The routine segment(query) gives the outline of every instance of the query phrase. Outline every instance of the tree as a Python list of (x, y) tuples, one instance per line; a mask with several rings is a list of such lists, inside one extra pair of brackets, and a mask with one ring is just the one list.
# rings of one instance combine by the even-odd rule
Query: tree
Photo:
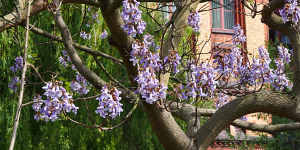
[[(228, 56), (234, 55), (232, 65), (224, 63), (225, 58), (219, 58), (221, 69), (217, 70), (214, 66), (207, 62), (197, 62), (188, 52), (182, 52), (181, 61), (178, 52), (186, 26), (190, 25), (196, 33), (198, 30), (199, 12), (194, 9), (198, 4), (208, 1), (200, 1), (186, 0), (182, 1), (162, 0), (138, 0), (142, 3), (153, 2), (153, 3), (174, 2), (176, 9), (171, 18), (166, 24), (160, 26), (159, 32), (162, 32), (162, 37), (157, 37), (161, 42), (152, 42), (152, 38), (149, 34), (142, 35), (146, 24), (141, 18), (141, 14), (136, 0), (108, 0), (104, 1), (76, 0), (55, 0), (51, 1), (37, 0), (30, 2), (23, 0), (18, 0), (16, 8), (2, 18), (0, 24), (0, 31), (4, 31), (12, 27), (25, 24), (27, 33), (25, 41), (28, 41), (28, 31), (33, 32), (63, 43), (67, 54), (59, 60), (66, 65), (68, 59), (75, 67), (78, 79), (70, 84), (73, 90), (83, 96), (86, 92), (85, 85), (87, 81), (97, 90), (101, 90), (100, 95), (78, 99), (84, 100), (97, 97), (99, 104), (95, 112), (103, 117), (115, 118), (123, 111), (121, 102), (133, 103), (133, 107), (118, 124), (107, 127), (100, 125), (90, 125), (71, 119), (67, 113), (72, 112), (76, 114), (77, 108), (67, 91), (58, 80), (46, 81), (39, 74), (38, 69), (27, 61), (27, 45), (24, 51), (23, 58), (17, 58), (16, 63), (11, 70), (16, 71), (23, 69), (22, 74), (18, 108), (14, 125), (14, 130), (10, 149), (13, 149), (14, 142), (16, 135), (21, 108), (26, 105), (33, 104), (33, 109), (38, 113), (34, 116), (38, 120), (54, 120), (62, 116), (74, 123), (87, 127), (102, 130), (109, 130), (119, 127), (128, 119), (139, 103), (147, 114), (154, 132), (165, 149), (206, 149), (219, 133), (227, 126), (231, 124), (247, 129), (269, 132), (275, 132), (299, 128), (299, 123), (268, 125), (253, 124), (237, 119), (247, 114), (257, 112), (264, 112), (299, 121), (300, 82), (299, 78), (300, 72), (300, 41), (298, 25), (299, 11), (296, 1), (273, 0), (264, 6), (260, 12), (243, 0), (246, 8), (251, 10), (254, 14), (262, 13), (262, 22), (271, 28), (279, 31), (289, 37), (293, 48), (293, 89), (289, 92), (279, 92), (260, 88), (252, 90), (248, 87), (258, 84), (262, 86), (267, 84), (278, 90), (287, 90), (289, 83), (284, 73), (284, 62), (289, 62), (289, 54), (287, 49), (282, 47), (278, 48), (280, 56), (276, 61), (277, 68), (273, 69), (269, 67), (270, 59), (265, 48), (259, 48), (260, 54), (259, 59), (250, 63), (239, 46), (245, 40), (239, 27), (234, 28), (236, 32), (233, 41), (236, 46)], [(108, 38), (109, 44), (120, 53), (121, 59), (73, 42), (73, 36), (63, 18), (63, 5), (84, 4), (92, 6), (100, 10), (110, 34)], [(36, 97), (33, 102), (23, 103), (23, 96), (25, 87), (26, 67), (32, 67), (42, 81), (47, 85), (42, 88), (45, 90), (44, 97)], [(221, 94), (238, 96), (235, 100), (229, 102), (217, 110), (202, 109), (190, 104), (176, 101), (171, 99), (194, 101), (215, 96)], [(29, 24), (30, 16), (34, 16), (46, 10), (52, 12), (56, 27), (61, 32), (52, 34)], [(124, 65), (130, 84), (121, 82), (114, 78), (97, 58), (99, 56), (109, 59), (115, 63)], [(94, 57), (97, 64), (107, 75), (110, 82), (93, 71), (84, 63), (77, 50), (82, 51)], [(175, 120), (175, 116), (186, 122), (189, 126), (194, 125), (192, 130), (185, 133)], [(167, 87), (170, 82), (170, 74), (175, 82), (179, 82), (183, 86), (175, 87), (169, 87), (175, 94), (170, 93), (166, 96)], [(237, 74), (239, 86), (229, 84), (230, 70)], [(197, 118), (201, 115), (213, 115), (203, 126), (199, 126)], [(90, 39), (89, 33), (81, 32), (80, 36), (84, 39)], [(161, 48), (158, 57), (156, 43), (160, 43)], [(14, 88), (18, 80), (16, 78), (9, 87)], [(280, 16), (275, 12), (280, 8)], [(101, 38), (107, 37), (105, 31)], [(229, 66), (229, 73), (224, 69)], [(182, 73), (176, 76), (178, 71)], [(43, 100), (46, 96), (49, 100)], [(186, 76), (188, 80), (183, 80)]]

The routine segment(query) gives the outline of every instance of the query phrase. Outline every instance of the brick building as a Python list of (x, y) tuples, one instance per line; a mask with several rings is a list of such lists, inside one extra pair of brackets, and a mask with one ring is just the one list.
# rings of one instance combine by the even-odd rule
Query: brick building
[[(198, 39), (207, 42), (193, 41), (194, 37), (191, 42), (196, 43), (198, 50), (201, 46), (202, 52), (207, 54), (199, 59), (206, 59), (211, 58), (215, 50), (219, 50), (221, 49), (230, 51), (232, 44), (233, 26), (238, 25), (243, 29), (247, 39), (246, 43), (242, 45), (244, 49), (247, 49), (249, 60), (253, 56), (257, 56), (258, 54), (257, 48), (261, 46), (266, 46), (269, 39), (269, 28), (265, 24), (261, 23), (261, 15), (258, 14), (254, 16), (250, 10), (244, 8), (241, 0), (215, 0), (203, 3), (198, 6), (197, 10), (201, 11), (200, 33)], [(210, 146), (208, 150), (238, 150), (242, 147), (247, 149), (256, 150), (263, 150), (263, 143), (258, 140), (260, 134), (264, 134), (271, 138), (271, 135), (263, 133), (254, 132), (246, 130), (242, 130), (233, 126), (229, 126), (226, 130), (222, 131), (214, 143)], [(250, 114), (246, 116), (248, 122), (263, 124), (270, 124), (272, 121), (272, 116), (265, 114)], [(262, 4), (268, 2), (268, 0), (255, 0), (257, 4), (257, 10), (261, 10), (263, 6)], [(174, 12), (175, 6), (163, 7), (164, 11)], [(170, 14), (164, 12), (164, 17), (170, 18)]]
[[(205, 8), (205, 6), (209, 6), (212, 11), (205, 11), (201, 12), (201, 28), (200, 39), (210, 39), (204, 46), (204, 50), (208, 53), (214, 53), (214, 50), (226, 49), (230, 50), (232, 44), (233, 26), (239, 24), (244, 31), (247, 39), (246, 44), (243, 45), (243, 49), (247, 49), (249, 60), (254, 54), (254, 56), (258, 54), (257, 48), (260, 46), (266, 46), (268, 41), (269, 35), (269, 30), (267, 26), (261, 22), (261, 15), (257, 15), (254, 17), (248, 9), (245, 9), (240, 0), (216, 0), (200, 4), (199, 9), (201, 11), (201, 8)], [(242, 146), (248, 145), (249, 149), (258, 150), (262, 150), (263, 148), (262, 144), (257, 142), (260, 133), (250, 131), (246, 130), (242, 130), (232, 126), (229, 126), (227, 130), (222, 132), (217, 138), (217, 139), (211, 146), (208, 150), (238, 150)], [(264, 114), (250, 114), (246, 116), (248, 121), (254, 123), (267, 124), (271, 123), (271, 116)], [(256, 0), (259, 11), (264, 6), (260, 4), (262, 4), (269, 1), (263, 0)], [(264, 134), (270, 137), (271, 135)], [(261, 115), (264, 117), (257, 117)]]

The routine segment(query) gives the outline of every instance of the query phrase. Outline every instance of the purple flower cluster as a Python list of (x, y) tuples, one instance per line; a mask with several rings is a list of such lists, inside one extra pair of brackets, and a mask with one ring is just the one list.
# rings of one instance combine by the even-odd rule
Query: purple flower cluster
[(275, 58), (275, 63), (277, 67), (275, 70), (270, 68), (270, 64), (271, 60), (268, 53), (266, 49), (262, 47), (259, 47), (258, 52), (259, 50), (259, 59), (253, 58), (253, 62), (248, 70), (248, 77), (247, 75), (248, 84), (253, 85), (258, 83), (259, 84), (269, 83), (277, 90), (281, 90), (284, 88), (291, 88), (292, 84), (289, 81), (284, 72), (285, 70), (285, 64), (289, 63), (290, 61), (290, 55), (287, 49), (283, 47), (279, 46), (278, 48), (279, 56), (276, 60)]
[(285, 87), (290, 88), (288, 89), (292, 88), (292, 84), (288, 79), (285, 74), (285, 64), (286, 64), (290, 63), (291, 59), (290, 58), (291, 56), (288, 49), (284, 47), (278, 46), (279, 57), (275, 60), (276, 68), (277, 66), (276, 70), (274, 70), (273, 80), (272, 84), (275, 89), (277, 90), (281, 90)]
[[(152, 51), (157, 51), (155, 44), (151, 35), (146, 34), (145, 36), (144, 34), (144, 38), (143, 42), (137, 41), (136, 41), (132, 44), (132, 48), (130, 61), (132, 61), (134, 66), (138, 65), (138, 67), (146, 68), (149, 67), (157, 71), (161, 68), (161, 62), (159, 54), (156, 52), (153, 53)], [(155, 50), (152, 50), (153, 49)]]
[(166, 94), (166, 90), (167, 88), (161, 84), (160, 83), (156, 76), (156, 72), (158, 72), (161, 68), (161, 61), (158, 53), (157, 52), (152, 52), (151, 49), (152, 48), (156, 51), (156, 47), (152, 39), (152, 36), (148, 35), (145, 35), (144, 38), (143, 42), (137, 41), (135, 41), (132, 45), (131, 57), (130, 61), (132, 61), (134, 66), (138, 66), (138, 75), (135, 80), (136, 80), (138, 84), (138, 88), (137, 90), (145, 100), (146, 102), (151, 104), (157, 101), (157, 100), (165, 98)]
[(217, 98), (215, 102), (216, 108), (217, 109), (221, 108), (222, 106), (229, 102), (229, 96), (222, 93), (218, 93), (217, 96)]
[(234, 32), (233, 37), (233, 39), (232, 40), (234, 45), (238, 45), (246, 41), (246, 35), (245, 37), (244, 32), (241, 28), (239, 24), (238, 25), (233, 27)]
[(191, 63), (191, 73), (188, 78), (188, 83), (186, 88), (188, 89), (186, 95), (192, 98), (201, 97), (206, 97), (208, 96), (213, 97), (216, 89), (217, 81), (215, 80), (217, 71), (209, 64), (207, 63), (201, 63), (200, 65), (196, 66), (194, 62), (192, 65)]
[(36, 113), (34, 117), (35, 120), (39, 120), (50, 121), (48, 120), (54, 121), (58, 119), (61, 112), (65, 112), (67, 113), (72, 112), (76, 114), (78, 109), (79, 108), (74, 105), (72, 98), (72, 96), (68, 93), (64, 87), (60, 86), (63, 83), (56, 81), (58, 82), (49, 82), (44, 86), (42, 88), (45, 92), (42, 94), (47, 97), (44, 101), (41, 96), (38, 96), (34, 98), (34, 102), (35, 102), (32, 106), (33, 109)]
[(15, 58), (15, 62), (14, 66), (12, 66), (11, 65), (10, 70), (15, 73), (18, 71), (21, 71), (23, 67), (24, 64), (23, 59), (21, 56), (19, 56)]
[[(24, 64), (23, 59), (21, 56), (19, 56), (15, 58), (15, 63), (14, 65), (10, 67), (10, 69), (13, 73), (17, 73), (17, 72), (22, 70)], [(15, 76), (13, 78), (8, 85), (8, 87), (14, 91), (15, 92), (16, 92), (18, 88), (18, 84), (20, 81), (19, 77)]]
[(146, 68), (140, 68), (139, 71), (138, 75), (136, 78), (136, 80), (139, 86), (138, 87), (138, 91), (145, 100), (147, 103), (152, 104), (158, 100), (160, 99), (164, 99), (166, 96), (166, 90), (167, 88), (161, 84), (160, 83), (158, 79), (156, 77), (155, 72), (152, 68), (148, 67)]
[(166, 69), (163, 69), (168, 71), (169, 70), (176, 74), (177, 73), (179, 72), (178, 65), (180, 65), (180, 62), (181, 58), (175, 50), (171, 50), (173, 51), (169, 51), (169, 55), (168, 56), (164, 58), (163, 63), (163, 67)]
[[(215, 56), (216, 58), (213, 63), (217, 64), (215, 66), (216, 71), (220, 73), (218, 74), (223, 74), (223, 76), (228, 77), (232, 76), (237, 77), (236, 74), (237, 76), (236, 72), (238, 72), (238, 66), (242, 66), (243, 57), (242, 56), (240, 48), (236, 47), (233, 47), (230, 53), (226, 53), (222, 51), (221, 51)], [(225, 56), (220, 56), (223, 55)], [(217, 56), (219, 57), (216, 57)]]
[(88, 84), (87, 80), (79, 73), (77, 71), (76, 80), (77, 81), (72, 81), (70, 86), (73, 91), (76, 92), (81, 95), (86, 95), (89, 91), (88, 87), (87, 89)]
[(215, 68), (218, 73), (222, 75), (227, 79), (232, 76), (236, 78), (240, 77), (239, 76), (239, 73), (244, 73), (244, 70), (247, 70), (247, 64), (243, 64), (242, 61), (243, 63), (244, 58), (241, 52), (242, 52), (240, 48), (238, 46), (246, 41), (246, 36), (245, 36), (243, 31), (239, 25), (233, 27), (234, 31), (233, 38), (232, 37), (233, 46), (230, 52), (229, 53), (222, 50), (215, 55), (216, 58), (213, 63), (215, 64)]
[(119, 91), (114, 87), (110, 88), (110, 89), (106, 86), (104, 86), (101, 91), (101, 96), (95, 99), (99, 101), (99, 105), (97, 108), (95, 112), (101, 116), (101, 117), (105, 118), (108, 116), (112, 118), (113, 120), (116, 116), (120, 116), (120, 113), (123, 112), (123, 107), (122, 109), (123, 104), (120, 103), (121, 98), (120, 96), (121, 92)]
[(71, 59), (70, 58), (65, 50), (63, 50), (62, 53), (63, 55), (59, 57), (59, 60), (60, 64), (61, 64), (65, 67), (67, 67), (69, 62), (71, 62)]
[(240, 47), (240, 44), (245, 43), (246, 38), (242, 30), (239, 25), (234, 28), (233, 43), (233, 47), (230, 52), (221, 51), (215, 55), (214, 66), (217, 73), (221, 78), (219, 85), (222, 87), (226, 87), (237, 84), (241, 85), (237, 90), (242, 88), (247, 90), (249, 86), (257, 85), (270, 84), (276, 89), (281, 90), (286, 87), (291, 89), (291, 84), (288, 80), (284, 73), (285, 69), (285, 64), (290, 62), (290, 57), (289, 50), (282, 47), (278, 47), (279, 57), (275, 61), (277, 67), (275, 70), (270, 67), (271, 60), (268, 51), (263, 47), (259, 47), (258, 50), (259, 54), (258, 57), (253, 57), (251, 64), (244, 55), (243, 51)]
[[(244, 68), (248, 70), (242, 70), (241, 71), (241, 82), (247, 83), (251, 85), (258, 84), (269, 83), (273, 80), (271, 79), (272, 73), (272, 69), (270, 68), (270, 64), (271, 60), (268, 53), (267, 49), (266, 49), (262, 46), (258, 48), (259, 56), (257, 60), (257, 58), (253, 58), (252, 60), (252, 64), (246, 66), (248, 67)], [(242, 71), (243, 71), (243, 75), (242, 72)]]
[(71, 63), (71, 60), (67, 53), (67, 51), (63, 50), (62, 52), (62, 56), (59, 57), (59, 61), (61, 65), (65, 66), (63, 67), (69, 67), (67, 66), (71, 65), (72, 70), (77, 71), (76, 67)]
[(142, 19), (142, 13), (139, 9), (138, 7), (140, 3), (135, 0), (123, 0), (123, 7), (121, 15), (122, 19), (123, 19), (124, 25), (122, 26), (123, 30), (127, 32), (128, 34), (129, 35), (135, 37), (137, 33), (138, 34), (142, 34), (145, 29), (146, 25), (146, 24)]
[(284, 23), (289, 22), (287, 21), (292, 21), (293, 23), (298, 24), (300, 17), (300, 10), (297, 6), (298, 4), (297, 0), (286, 0), (287, 4), (285, 4), (284, 8), (283, 8), (279, 10), (279, 14), (280, 14), (282, 18)]
[(188, 25), (192, 27), (195, 32), (199, 32), (200, 28), (200, 13), (198, 12), (191, 12), (188, 17)]
[[(76, 80), (74, 80), (72, 81), (70, 86), (72, 90), (73, 91), (81, 95), (86, 95), (89, 91), (88, 87), (87, 89), (88, 84), (87, 80), (78, 72), (77, 71), (77, 70), (73, 64), (72, 65), (72, 70), (76, 71)], [(71, 63), (71, 60), (69, 56), (68, 56), (66, 51), (64, 49), (62, 52), (63, 55), (59, 57), (59, 61), (64, 67), (68, 67)]]

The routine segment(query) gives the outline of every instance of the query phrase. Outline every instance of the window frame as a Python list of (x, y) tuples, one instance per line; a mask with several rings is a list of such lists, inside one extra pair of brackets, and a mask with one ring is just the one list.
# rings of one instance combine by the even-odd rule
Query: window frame
[[(214, 10), (211, 11), (211, 27), (212, 33), (216, 33), (229, 34), (233, 34), (234, 32), (234, 30), (232, 29), (226, 29), (225, 27), (225, 23), (224, 19), (225, 21), (224, 15), (226, 10), (225, 9), (223, 5), (225, 0), (218, 0), (220, 1), (220, 5), (223, 7), (215, 9), (220, 12), (220, 26), (222, 27), (218, 28), (214, 28), (213, 25), (213, 12)], [(237, 23), (236, 12), (237, 5), (236, 7), (236, 0), (232, 0), (233, 4), (233, 9), (234, 25), (238, 24)], [(213, 9), (213, 1), (209, 4), (211, 5), (211, 9)]]

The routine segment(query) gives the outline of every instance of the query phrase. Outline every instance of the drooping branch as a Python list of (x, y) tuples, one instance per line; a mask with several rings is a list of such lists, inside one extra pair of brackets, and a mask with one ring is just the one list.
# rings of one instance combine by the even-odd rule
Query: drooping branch
[[(123, 64), (123, 60), (116, 58), (105, 53), (100, 51), (94, 50), (86, 46), (82, 45), (81, 45), (78, 43), (73, 42), (74, 47), (79, 49), (80, 50), (90, 54), (94, 56), (101, 56), (105, 58), (110, 59), (114, 62), (119, 64)], [(60, 37), (52, 34), (39, 28), (35, 27), (31, 25), (30, 27), (32, 32), (33, 32), (40, 35), (44, 36), (52, 40), (59, 41), (59, 42), (63, 42), (63, 39)]]
[[(61, 13), (59, 9), (53, 13), (54, 15), (54, 19), (62, 35), (63, 42), (65, 46), (65, 48), (71, 60), (71, 61), (75, 66), (79, 73), (87, 79), (95, 88), (100, 89), (105, 85), (106, 85), (106, 82), (99, 77), (96, 73), (91, 70), (85, 65), (83, 63), (80, 57), (76, 51), (73, 45), (73, 41), (71, 35), (71, 34), (61, 15)], [(125, 88), (121, 89), (122, 93), (121, 96), (126, 99), (131, 99), (129, 100), (133, 102), (138, 100), (139, 99), (137, 95), (132, 91), (126, 88), (124, 89)], [(59, 6), (59, 0), (54, 0), (56, 6)]]
[(124, 85), (119, 81), (113, 77), (113, 75), (109, 73), (102, 63), (100, 62), (96, 56), (94, 56), (94, 61), (95, 59), (96, 63), (102, 70), (110, 80), (114, 82), (117, 86), (122, 87), (124, 89), (126, 89), (125, 85)]
[(238, 98), (228, 103), (219, 109), (200, 129), (197, 133), (197, 145), (200, 150), (206, 150), (209, 145), (223, 129), (236, 119), (244, 115), (257, 112), (263, 112), (288, 118), (296, 121), (300, 121), (300, 114), (295, 111), (296, 104), (296, 100), (290, 96), (274, 92), (266, 91), (261, 91), (261, 92)]
[[(93, 86), (99, 89), (107, 83), (101, 79), (96, 73), (92, 71), (84, 65), (81, 59), (74, 48), (72, 39), (71, 34), (61, 15), (61, 14), (60, 10), (58, 10), (54, 12), (54, 19), (62, 35), (64, 45), (68, 54), (71, 59), (72, 62), (75, 66), (79, 73), (85, 77)], [(57, 5), (55, 6), (58, 6), (58, 3), (56, 3)]]

